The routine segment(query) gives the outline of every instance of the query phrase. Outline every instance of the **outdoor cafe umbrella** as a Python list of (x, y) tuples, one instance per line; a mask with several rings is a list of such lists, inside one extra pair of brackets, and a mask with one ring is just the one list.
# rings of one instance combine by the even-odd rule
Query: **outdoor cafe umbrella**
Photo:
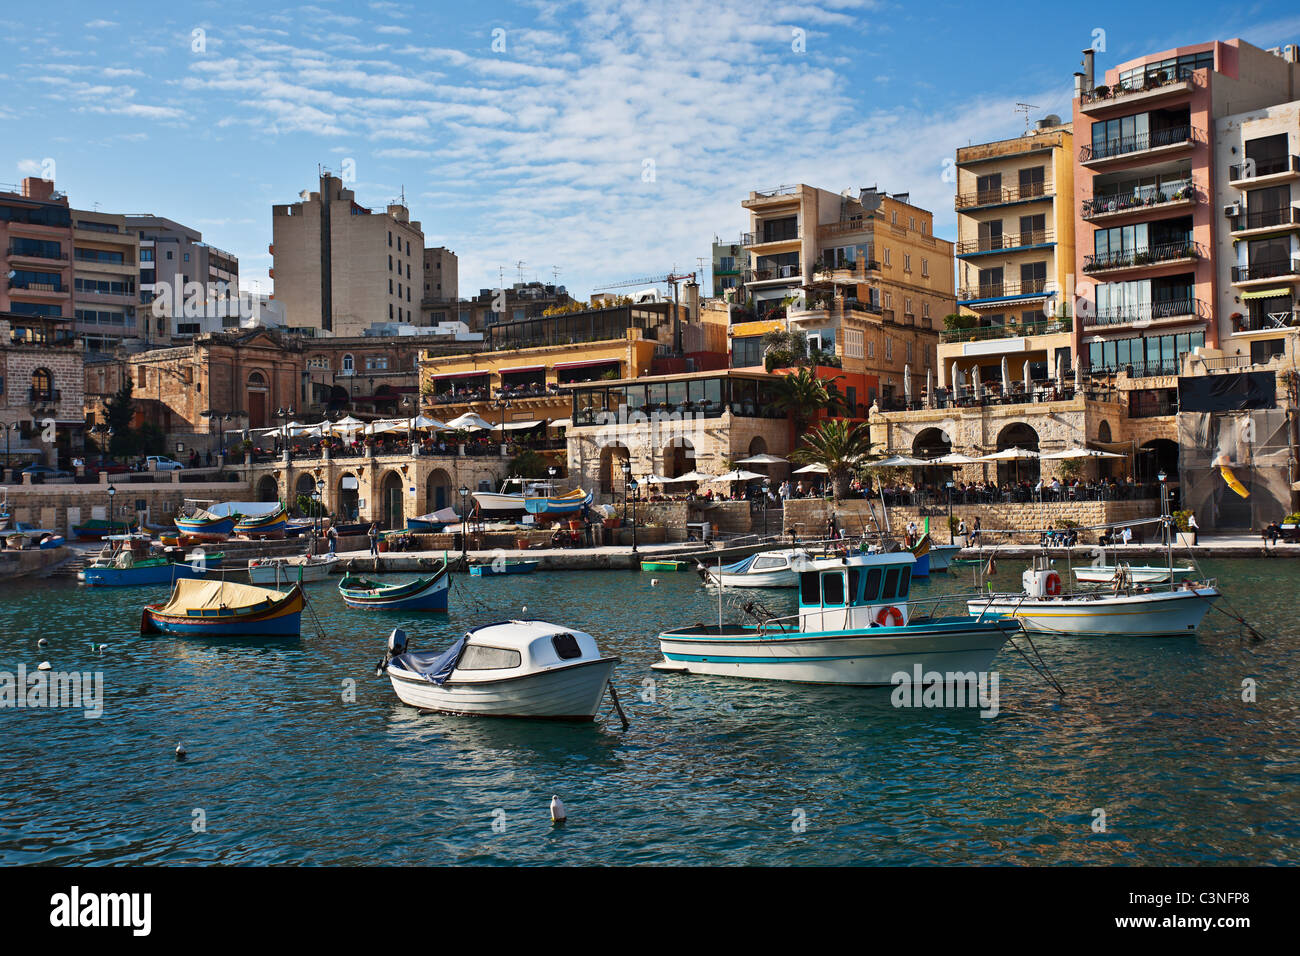
[(716, 482), (740, 482), (761, 479), (767, 476), (744, 470), (736, 469), (723, 474), (709, 478), (708, 480)]
[(468, 412), (447, 423), (446, 427), (450, 430), (466, 430), (470, 431), (479, 430), (490, 431), (494, 426), (473, 412)]
[(409, 420), (409, 427), (418, 430), (438, 430), (446, 428), (445, 423), (422, 415), (419, 415)]
[(826, 465), (819, 463), (815, 463), (794, 470), (792, 474), (803, 474), (807, 473), (818, 474), (828, 474), (829, 470)]
[(912, 393), (910, 364), (905, 364), (903, 372), (903, 387), (905, 404), (910, 407), (912, 400)]
[(1080, 362), (1076, 361), (1074, 367), (1074, 387), (1076, 392), (1082, 391), (1082, 366)]
[(1009, 363), (1006, 355), (1003, 355), (1001, 361), (1001, 381), (1004, 394), (1009, 391)]
[(971, 457), (958, 453), (949, 453), (949, 454), (930, 460), (927, 464), (936, 465), (963, 465), (980, 463), (981, 459)]
[(979, 365), (975, 365), (972, 370), (972, 385), (976, 399), (982, 398), (981, 378)]
[(864, 467), (871, 468), (902, 467), (923, 467), (931, 464), (934, 462), (907, 456), (897, 455), (873, 462), (866, 463)]
[(663, 483), (705, 482), (714, 481), (714, 476), (696, 471), (691, 471), (673, 478), (668, 478), (662, 479)]
[(1111, 459), (1124, 458), (1128, 456), (1093, 449), (1081, 448), (1076, 447), (1062, 451), (1044, 453), (1039, 457), (1044, 460), (1087, 459), (1101, 459), (1106, 458)]
[(1063, 388), (1064, 384), (1063, 376), (1064, 375), (1063, 355), (1059, 350), (1057, 354), (1056, 371), (1056, 382), (1058, 387)]
[(1029, 459), (1037, 459), (1041, 456), (1034, 451), (1017, 447), (1012, 447), (999, 452), (983, 456), (979, 460), (983, 462), (993, 462), (1012, 461), (1016, 462), (1016, 481), (1019, 477), (1019, 461)]
[(1032, 392), (1032, 381), (1030, 361), (1026, 358), (1023, 369), (1024, 383), (1024, 390), (1027, 396)]
[(787, 463), (788, 459), (765, 453), (760, 453), (738, 461), (737, 464), (776, 464)]
[(926, 384), (926, 397), (925, 402), (927, 408), (934, 408), (934, 389), (933, 368), (927, 369)]

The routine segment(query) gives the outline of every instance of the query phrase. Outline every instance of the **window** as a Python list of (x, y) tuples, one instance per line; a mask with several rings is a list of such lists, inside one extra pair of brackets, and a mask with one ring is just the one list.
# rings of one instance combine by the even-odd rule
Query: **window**
[(365, 366), (367, 370), (387, 370), (389, 366), (389, 361), (388, 356), (380, 355), (371, 355), (365, 357)]
[(868, 358), (874, 360), (875, 356), (875, 340), (869, 340), (867, 344), (867, 352)]
[(388, 234), (388, 243), (389, 247), (393, 247), (393, 235), (391, 230), (389, 230), (387, 236)]
[(465, 649), (455, 668), (466, 671), (515, 668), (521, 666), (521, 653), (516, 650), (470, 644)]
[(904, 272), (911, 272), (911, 260), (910, 253), (904, 253)]
[(909, 229), (915, 232), (916, 228), (916, 221), (915, 217), (909, 216)]
[(753, 567), (754, 571), (783, 568), (787, 565), (783, 558), (775, 557), (760, 557), (754, 562)]
[(184, 253), (183, 257), (183, 261), (185, 262), (189, 262), (190, 260), (190, 253), (186, 252), (188, 253)]
[(898, 214), (897, 210), (891, 210), (891, 225), (898, 225)]
[(324, 356), (313, 356), (307, 359), (307, 367), (315, 369), (328, 369), (329, 365), (328, 358)]
[(391, 254), (388, 257), (388, 267), (390, 272), (394, 271), (393, 270), (393, 258)]
[(891, 261), (890, 250), (887, 246), (883, 250), (883, 262), (884, 266), (891, 266)]
[(821, 576), (822, 588), (822, 602), (824, 606), (844, 606), (844, 574), (838, 570), (831, 572), (823, 572)]
[(929, 277), (928, 258), (922, 258), (921, 265), (921, 271), (923, 277)]
[(354, 358), (352, 354), (344, 354), (342, 362), (342, 367), (345, 372), (350, 372), (354, 370)]
[(820, 597), (818, 575), (814, 572), (800, 574), (800, 600), (803, 605), (816, 607), (820, 604)]
[(893, 339), (886, 337), (885, 342), (885, 359), (888, 363), (893, 361)]
[(905, 351), (906, 357), (905, 361), (910, 364), (913, 360), (913, 343), (909, 341), (905, 343)]
[(913, 314), (912, 299), (909, 297), (905, 297), (904, 302), (904, 314)]
[(48, 369), (38, 368), (32, 372), (32, 395), (34, 399), (48, 400), (53, 394), (52, 376)]
[(578, 658), (582, 656), (582, 651), (575, 636), (570, 633), (560, 633), (552, 636), (552, 645), (558, 657), (562, 660), (569, 660)]
[(924, 301), (922, 305), (923, 313), (923, 318), (930, 318), (930, 304), (928, 301)]
[(393, 294), (394, 288), (394, 281), (390, 276), (389, 283), (389, 295)]
[(863, 601), (869, 603), (875, 601), (879, 593), (882, 575), (882, 569), (877, 567), (869, 570), (867, 575), (865, 587), (863, 593)]
[(890, 568), (885, 575), (885, 581), (883, 590), (880, 596), (880, 601), (891, 601), (896, 598), (898, 589), (900, 570), (899, 568)]

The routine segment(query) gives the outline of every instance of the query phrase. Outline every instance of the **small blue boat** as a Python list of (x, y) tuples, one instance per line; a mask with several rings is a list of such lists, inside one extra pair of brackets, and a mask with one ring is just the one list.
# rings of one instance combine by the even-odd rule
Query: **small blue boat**
[(348, 607), (371, 610), (429, 611), (444, 611), (448, 609), (449, 580), (445, 563), (434, 575), (399, 584), (385, 584), (349, 574), (345, 575), (338, 585), (339, 592)]
[(509, 574), (525, 574), (534, 572), (540, 565), (540, 560), (499, 559), (487, 563), (470, 565), (469, 571), (471, 576), (493, 576)]
[(523, 499), (524, 508), (529, 513), (535, 515), (566, 515), (579, 513), (588, 507), (592, 502), (593, 498), (592, 493), (579, 489), (560, 496), (538, 497), (528, 497)]
[(444, 508), (437, 511), (414, 517), (408, 517), (406, 521), (407, 531), (414, 533), (440, 533), (450, 524), (459, 522), (460, 518), (452, 508)]

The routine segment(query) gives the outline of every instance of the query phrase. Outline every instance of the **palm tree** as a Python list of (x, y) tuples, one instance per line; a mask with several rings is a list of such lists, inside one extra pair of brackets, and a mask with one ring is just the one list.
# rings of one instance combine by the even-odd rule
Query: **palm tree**
[(869, 439), (869, 428), (866, 422), (854, 423), (841, 419), (828, 419), (819, 423), (818, 427), (803, 435), (801, 446), (792, 453), (791, 459), (800, 464), (822, 464), (827, 468), (836, 501), (847, 494), (849, 480), (856, 466), (863, 461), (875, 457), (871, 449), (876, 445)]
[(813, 368), (800, 367), (779, 381), (774, 403), (777, 409), (790, 416), (795, 427), (795, 435), (802, 434), (815, 414), (824, 410), (831, 414), (849, 413), (847, 405), (836, 384), (843, 376), (827, 379), (819, 378)]

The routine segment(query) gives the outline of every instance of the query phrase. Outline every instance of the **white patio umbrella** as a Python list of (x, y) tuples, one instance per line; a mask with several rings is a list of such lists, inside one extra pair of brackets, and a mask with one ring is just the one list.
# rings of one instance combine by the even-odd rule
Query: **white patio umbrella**
[(1111, 459), (1124, 458), (1128, 456), (1093, 449), (1081, 448), (1076, 447), (1062, 451), (1044, 453), (1039, 457), (1044, 460), (1087, 459), (1100, 459), (1107, 458)]
[(1076, 392), (1081, 391), (1083, 387), (1082, 380), (1082, 367), (1080, 362), (1076, 360), (1074, 367), (1074, 387)]
[(664, 483), (707, 482), (714, 480), (714, 476), (696, 471), (691, 471), (673, 478), (663, 479)]
[(903, 467), (919, 467), (932, 464), (932, 462), (921, 459), (908, 456), (898, 455), (872, 462), (865, 463), (865, 467), (870, 468)]
[(912, 392), (910, 364), (905, 364), (903, 372), (903, 382), (904, 400), (906, 405), (910, 406), (912, 402)]
[(665, 484), (672, 480), (656, 474), (649, 474), (640, 479), (642, 483), (649, 484)]
[(972, 384), (975, 396), (978, 399), (982, 397), (982, 392), (980, 370), (980, 366), (975, 365), (972, 370)]
[(493, 425), (474, 413), (468, 412), (445, 424), (449, 430), (483, 430), (488, 431), (492, 430)]
[(1030, 363), (1027, 357), (1023, 366), (1024, 387), (1025, 394), (1030, 394), (1032, 390), (1032, 380)]
[(958, 453), (951, 453), (931, 460), (928, 464), (939, 465), (963, 465), (980, 463), (981, 459), (971, 457)]
[(1009, 363), (1006, 355), (1003, 355), (1001, 362), (1001, 379), (1002, 389), (1004, 394), (1009, 391), (1010, 382), (1009, 381)]
[(409, 427), (418, 430), (440, 430), (446, 427), (445, 423), (422, 415), (419, 415), (409, 420)]
[(753, 464), (757, 465), (787, 463), (788, 459), (765, 453), (760, 453), (737, 461), (737, 464)]
[(365, 425), (362, 430), (363, 434), (370, 435), (383, 434), (391, 432), (409, 430), (409, 421), (405, 419), (399, 420), (377, 420)]
[(977, 460), (983, 462), (992, 462), (1035, 459), (1040, 457), (1039, 453), (1034, 451), (1017, 447), (1012, 447), (1002, 451), (983, 456)]
[(1056, 382), (1058, 387), (1063, 387), (1064, 383), (1063, 379), (1064, 373), (1063, 357), (1062, 353), (1058, 351), (1056, 365)]
[(927, 369), (926, 386), (926, 396), (925, 403), (927, 408), (933, 408), (935, 403), (934, 384), (934, 373), (932, 368)]
[(708, 480), (716, 482), (734, 482), (747, 481), (765, 478), (766, 476), (753, 472), (740, 469), (736, 469), (720, 475), (711, 477)]
[(824, 464), (814, 463), (794, 470), (792, 474), (829, 474), (829, 469)]

